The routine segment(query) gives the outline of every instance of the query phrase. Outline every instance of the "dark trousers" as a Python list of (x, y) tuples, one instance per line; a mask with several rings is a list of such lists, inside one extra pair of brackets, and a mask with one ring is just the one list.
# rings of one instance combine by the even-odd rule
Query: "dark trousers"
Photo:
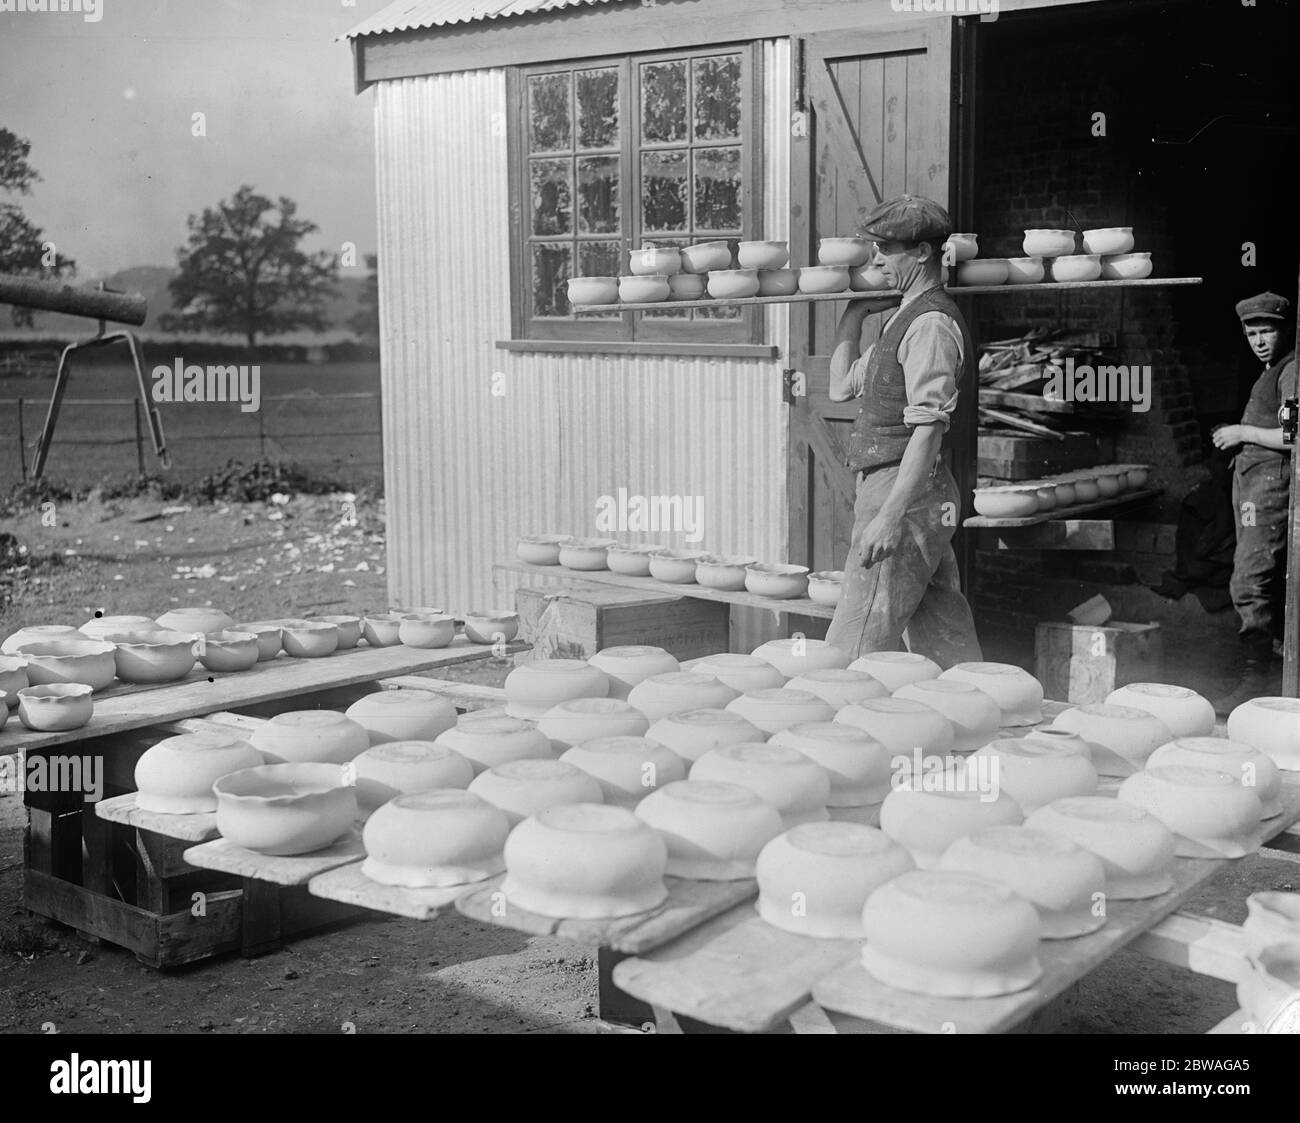
[(1238, 457), (1233, 480), (1233, 496), (1237, 538), (1230, 588), (1232, 599), (1241, 621), (1240, 634), (1247, 647), (1265, 659), (1269, 658), (1273, 640), (1282, 636), (1284, 612), (1290, 470), (1289, 458), (1272, 458), (1261, 461), (1243, 461)]

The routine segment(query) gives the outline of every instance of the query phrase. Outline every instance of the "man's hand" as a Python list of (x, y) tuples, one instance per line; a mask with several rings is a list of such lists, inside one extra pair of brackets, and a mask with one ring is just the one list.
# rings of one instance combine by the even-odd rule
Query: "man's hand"
[(1234, 448), (1244, 443), (1247, 438), (1246, 427), (1239, 424), (1221, 426), (1212, 433), (1212, 441), (1219, 450), (1226, 450)]
[(857, 544), (862, 554), (862, 566), (869, 568), (884, 560), (896, 552), (901, 543), (903, 534), (903, 524), (901, 519), (892, 518), (882, 512), (877, 514), (864, 528)]

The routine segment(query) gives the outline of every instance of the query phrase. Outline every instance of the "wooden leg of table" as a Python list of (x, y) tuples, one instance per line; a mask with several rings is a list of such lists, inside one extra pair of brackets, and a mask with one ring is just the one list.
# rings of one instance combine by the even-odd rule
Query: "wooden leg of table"
[[(111, 854), (113, 825), (95, 814), (93, 805), (87, 803), (81, 819), (81, 829), (83, 845), (82, 870), (82, 884), (85, 891), (108, 897), (113, 897)], [(83, 931), (78, 934), (85, 940), (97, 945), (102, 941), (95, 935)]]
[(241, 955), (248, 957), (256, 956), (278, 949), (281, 945), (280, 888), (273, 884), (251, 878), (243, 878), (241, 885), (243, 895), (242, 912), (242, 938)]
[(171, 911), (169, 894), (159, 860), (159, 845), (160, 837), (152, 832), (136, 829), (136, 853), (137, 859), (136, 882), (136, 906), (156, 914), (163, 915)]
[(650, 1005), (624, 992), (615, 986), (612, 979), (612, 973), (615, 966), (629, 956), (601, 946), (598, 951), (599, 1017), (608, 1023), (641, 1028), (655, 1024), (654, 1010)]

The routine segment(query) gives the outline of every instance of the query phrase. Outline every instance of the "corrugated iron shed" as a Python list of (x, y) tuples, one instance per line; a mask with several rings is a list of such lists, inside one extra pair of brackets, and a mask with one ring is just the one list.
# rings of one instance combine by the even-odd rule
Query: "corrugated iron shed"
[(343, 39), (355, 39), (373, 35), (431, 29), (439, 27), (550, 12), (568, 8), (612, 4), (622, 0), (399, 0), (345, 34)]

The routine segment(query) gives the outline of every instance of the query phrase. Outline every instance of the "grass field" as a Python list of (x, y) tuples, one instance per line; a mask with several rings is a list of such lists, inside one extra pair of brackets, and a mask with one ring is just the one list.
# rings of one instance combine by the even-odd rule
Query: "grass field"
[[(262, 364), (260, 411), (243, 413), (236, 402), (157, 404), (172, 464), (169, 474), (185, 481), (198, 478), (234, 459), (252, 461), (262, 456), (294, 461), (312, 473), (332, 477), (353, 488), (382, 480), (378, 364), (366, 362), (321, 364)], [(135, 474), (138, 463), (132, 400), (136, 397), (135, 377), (129, 363), (85, 363), (73, 369), (44, 475), (80, 488)], [(17, 399), (23, 399), (23, 429), (29, 475), (35, 440), (43, 427), (53, 380), (0, 376), (0, 492), (22, 480)], [(149, 474), (163, 474), (144, 425), (144, 465)], [(153, 385), (146, 363), (146, 383)]]

